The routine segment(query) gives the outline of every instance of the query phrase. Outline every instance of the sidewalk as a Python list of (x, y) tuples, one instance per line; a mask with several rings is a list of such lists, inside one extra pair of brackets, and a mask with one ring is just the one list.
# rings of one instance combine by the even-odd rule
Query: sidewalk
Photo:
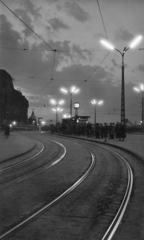
[(35, 141), (32, 139), (23, 135), (18, 132), (10, 132), (10, 135), (7, 139), (6, 136), (5, 137), (4, 132), (0, 132), (0, 162), (7, 159), (12, 158), (16, 156), (21, 155), (31, 150), (31, 149), (35, 147)]
[[(141, 157), (144, 161), (144, 134), (139, 134), (135, 133), (137, 134), (127, 134), (127, 136), (124, 141), (120, 141), (117, 139), (116, 138), (112, 140), (113, 139), (107, 139), (107, 142), (105, 144), (115, 145), (116, 146), (129, 150), (134, 153)], [(97, 139), (93, 137), (79, 136), (74, 135), (70, 135), (70, 137), (82, 138), (82, 139), (95, 141), (98, 142), (104, 143), (104, 139)]]
[[(107, 140), (107, 143), (110, 144), (124, 148), (131, 151), (132, 152), (138, 155), (142, 158), (144, 159), (144, 135), (140, 134), (141, 135), (135, 134), (127, 134), (127, 136), (124, 141), (120, 141), (117, 139), (112, 140), (110, 139)], [(103, 142), (105, 141), (100, 139), (100, 140), (98, 141)], [(94, 139), (97, 140), (99, 139)]]
[[(22, 134), (18, 132), (11, 132), (9, 138), (6, 138), (3, 133), (4, 132), (0, 132), (0, 161), (1, 161), (23, 154), (28, 151), (34, 148), (35, 144), (36, 144), (35, 140), (29, 138)], [(117, 139), (113, 139), (115, 140), (108, 139), (106, 144), (110, 144), (124, 148), (129, 150), (135, 153), (141, 157), (143, 160), (144, 158), (144, 135), (140, 134), (141, 135), (135, 134), (127, 134), (125, 141), (120, 141)], [(70, 137), (74, 137), (86, 139), (99, 142), (104, 142), (104, 139), (87, 138), (86, 136), (78, 136), (70, 135)]]

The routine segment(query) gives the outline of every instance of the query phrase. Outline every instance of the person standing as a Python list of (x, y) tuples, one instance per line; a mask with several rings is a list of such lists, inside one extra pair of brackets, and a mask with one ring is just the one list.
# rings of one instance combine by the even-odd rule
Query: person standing
[(107, 123), (104, 123), (103, 132), (104, 138), (104, 142), (107, 142), (108, 132), (108, 128)]
[(7, 124), (4, 129), (4, 135), (8, 138), (10, 134), (10, 126)]

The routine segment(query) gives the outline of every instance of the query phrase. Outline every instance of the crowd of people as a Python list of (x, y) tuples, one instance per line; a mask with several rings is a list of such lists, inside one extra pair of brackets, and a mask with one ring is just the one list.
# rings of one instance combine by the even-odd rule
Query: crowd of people
[(104, 139), (105, 143), (107, 140), (108, 139), (112, 139), (116, 138), (116, 139), (124, 141), (124, 140), (126, 136), (126, 130), (124, 126), (120, 123), (114, 123), (106, 124), (108, 123), (100, 124), (102, 123), (91, 124), (90, 122), (86, 123), (74, 123), (71, 122), (67, 123), (59, 123), (55, 125), (53, 123), (50, 128), (51, 133), (57, 132), (60, 133), (70, 135), (78, 135), (76, 136), (84, 135), (88, 137), (94, 137), (98, 139)]

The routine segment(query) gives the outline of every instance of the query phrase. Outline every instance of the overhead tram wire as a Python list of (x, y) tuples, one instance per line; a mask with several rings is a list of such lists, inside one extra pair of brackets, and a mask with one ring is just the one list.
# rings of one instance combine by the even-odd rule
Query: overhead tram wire
[(54, 53), (54, 57), (52, 69), (52, 75), (51, 80), (53, 80), (54, 69), (55, 61), (55, 57), (57, 50), (55, 48)]
[[(55, 55), (57, 51), (55, 48), (54, 52), (54, 56), (52, 70), (52, 76), (49, 82), (36, 93), (36, 96), (38, 94), (51, 83), (52, 80), (55, 80), (53, 79), (54, 71), (55, 59)], [(33, 98), (32, 96), (31, 100)]]
[[(95, 69), (93, 71), (87, 78), (88, 79), (83, 80), (79, 79), (79, 81), (84, 81), (77, 86), (79, 86), (87, 82), (88, 80), (94, 73), (97, 69), (103, 62), (109, 54), (110, 52), (110, 50), (107, 54), (99, 64), (100, 65), (97, 65)], [(48, 79), (46, 78), (37, 77), (31, 76), (20, 76), (22, 77), (36, 79), (34, 78), (39, 79)], [(52, 72), (52, 76), (51, 80), (54, 80), (53, 77), (54, 69), (55, 59), (55, 55), (54, 53), (54, 58)], [(61, 78), (63, 79), (54, 79), (56, 80), (62, 80), (62, 81), (65, 79)], [(77, 81), (74, 79), (70, 80), (73, 81)], [(90, 82), (94, 82), (96, 81), (92, 81)], [(21, 75), (16, 75), (19, 76)], [(67, 79), (66, 80), (67, 82)]]
[(109, 54), (110, 52), (110, 50), (107, 54), (99, 64), (99, 65), (96, 66), (96, 67), (87, 78), (88, 79), (85, 79), (81, 84), (77, 85), (80, 86), (87, 82), (89, 79), (94, 73), (103, 62)]
[(14, 12), (4, 3), (0, 0), (1, 3), (12, 13), (17, 17), (15, 18), (17, 18), (29, 29), (41, 40), (44, 42), (42, 43), (44, 43), (52, 50), (50, 51), (54, 51), (54, 49), (41, 37), (31, 28), (21, 19), (18, 15)]
[[(19, 48), (5, 47), (1, 47), (0, 45), (0, 49), (10, 50), (14, 50), (27, 51), (55, 51), (55, 50), (56, 49), (51, 50), (43, 49), (33, 49), (23, 48)], [(57, 52), (61, 53), (68, 52), (86, 52), (90, 51), (91, 52), (96, 52), (94, 51), (98, 52), (96, 51), (104, 52), (108, 50), (103, 49), (105, 50), (97, 49), (92, 49), (94, 50), (90, 49), (86, 49), (84, 50), (72, 50), (66, 51), (68, 50), (64, 51), (66, 50), (61, 51), (63, 50), (56, 50)]]
[(49, 52), (53, 51), (55, 50), (40, 49), (33, 49), (23, 48), (19, 48), (5, 47), (1, 47), (0, 45), (0, 49), (11, 50), (25, 51), (51, 51)]
[(104, 31), (107, 39), (108, 41), (108, 35), (107, 34), (105, 25), (102, 14), (99, 2), (99, 0), (97, 0), (97, 2), (100, 14), (103, 25)]

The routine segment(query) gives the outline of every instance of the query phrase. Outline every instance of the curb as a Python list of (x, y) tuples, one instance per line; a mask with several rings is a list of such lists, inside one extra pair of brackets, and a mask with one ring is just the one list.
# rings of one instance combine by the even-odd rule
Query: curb
[(140, 156), (136, 153), (128, 149), (124, 148), (120, 146), (115, 145), (110, 143), (100, 142), (96, 140), (83, 138), (69, 135), (55, 134), (56, 135), (68, 137), (73, 138), (84, 140), (86, 140), (92, 142), (98, 143), (103, 145), (107, 145), (112, 147), (117, 148), (130, 154), (135, 157), (140, 161), (142, 161), (143, 166), (144, 164), (144, 158), (141, 156)]
[(33, 147), (26, 151), (12, 157), (4, 159), (5, 160), (0, 161), (0, 164), (13, 159), (16, 158), (20, 157), (30, 152), (36, 147), (36, 142)]

